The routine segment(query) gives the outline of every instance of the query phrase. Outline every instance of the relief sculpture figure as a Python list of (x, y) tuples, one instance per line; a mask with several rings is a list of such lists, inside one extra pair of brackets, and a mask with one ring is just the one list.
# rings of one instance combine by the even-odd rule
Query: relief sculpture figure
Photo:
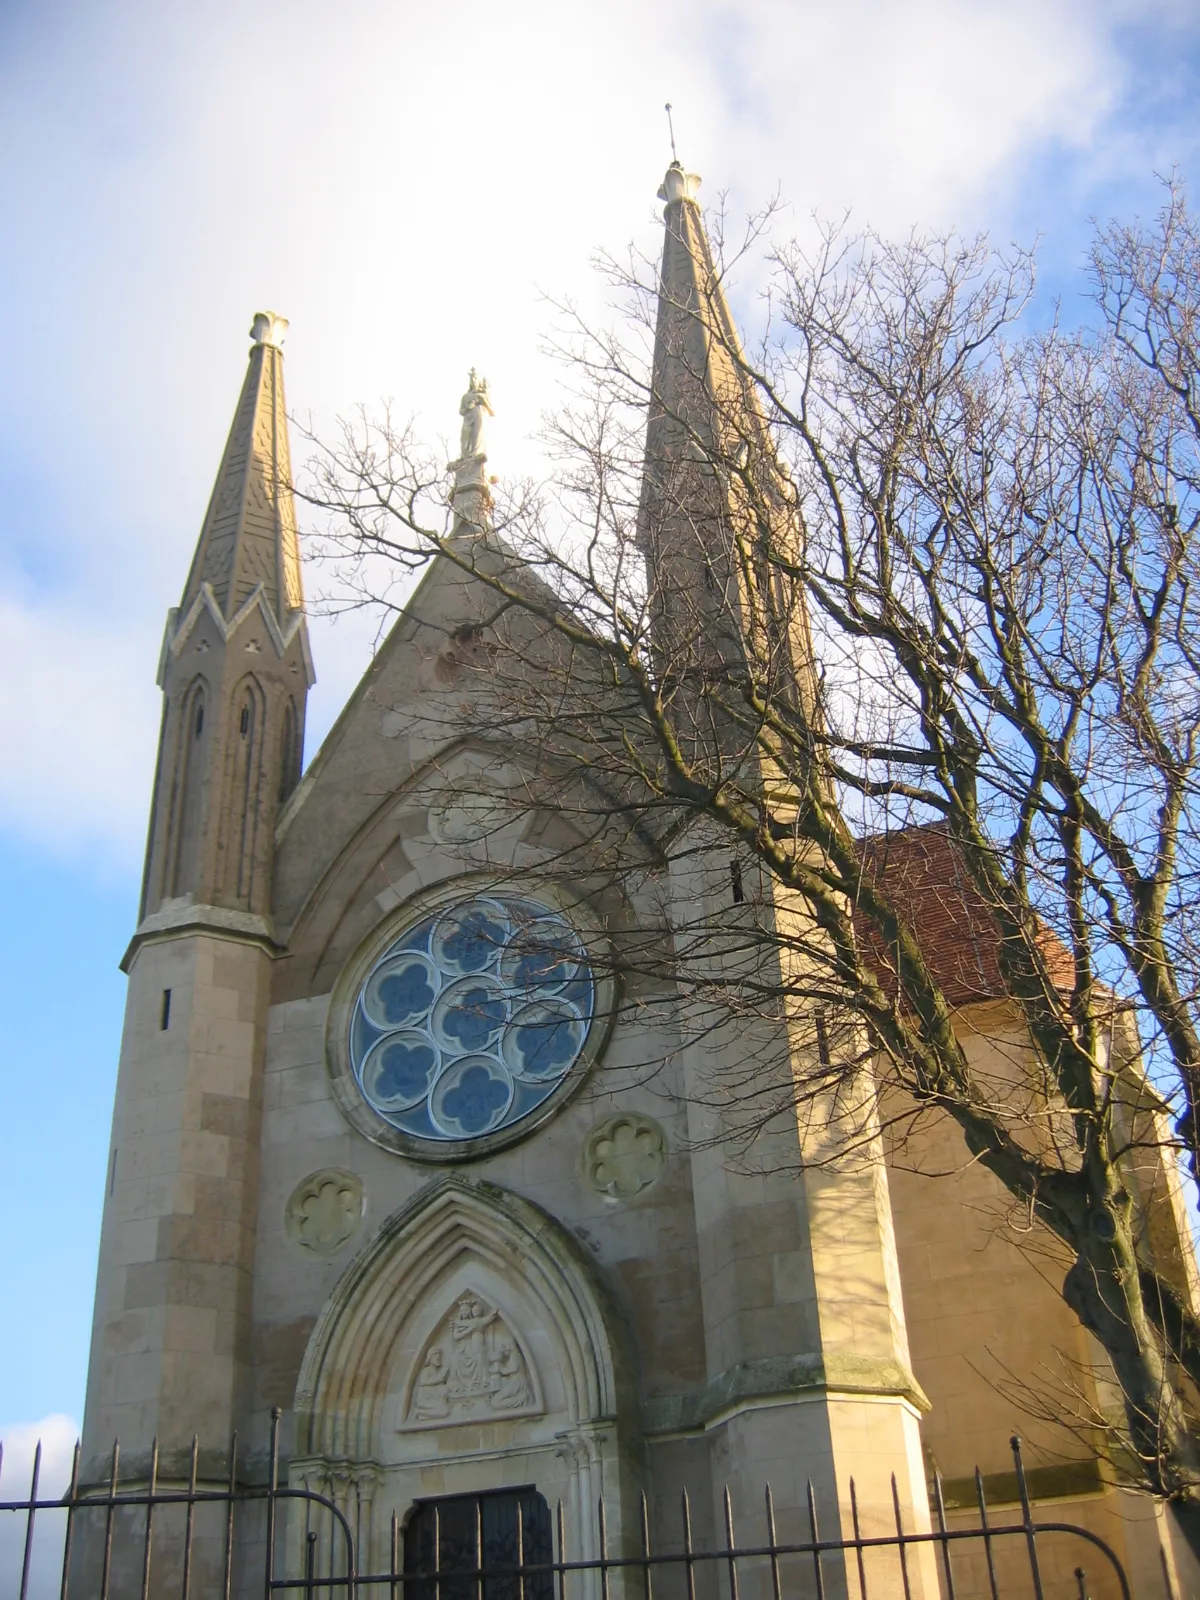
[(500, 1340), (491, 1362), (491, 1404), (498, 1410), (509, 1410), (521, 1408), (529, 1404), (531, 1397), (523, 1360), (510, 1341)]
[(445, 1364), (444, 1351), (436, 1345), (429, 1350), (414, 1387), (411, 1411), (415, 1418), (437, 1418), (450, 1416), (450, 1397), (448, 1391), (449, 1370)]
[(418, 1356), (407, 1413), (407, 1424), (422, 1426), (496, 1414), (528, 1413), (540, 1405), (535, 1379), (515, 1338), (497, 1309), (489, 1305), (478, 1295), (470, 1291), (462, 1294), (434, 1332), (422, 1356)]
[(458, 1395), (487, 1393), (489, 1376), (489, 1355), (484, 1335), (497, 1316), (496, 1310), (489, 1311), (477, 1296), (464, 1296), (460, 1301), (450, 1329), (456, 1345), (453, 1361), (453, 1392)]

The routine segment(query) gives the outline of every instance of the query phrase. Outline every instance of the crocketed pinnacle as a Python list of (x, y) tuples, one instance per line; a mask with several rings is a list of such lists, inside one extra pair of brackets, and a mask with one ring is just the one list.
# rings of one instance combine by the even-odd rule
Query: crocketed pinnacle
[(288, 327), (287, 319), (264, 311), (254, 316), (247, 372), (182, 599), (181, 612), (185, 616), (206, 583), (225, 621), (233, 618), (257, 590), (284, 632), (290, 617), (303, 605), (300, 559), (294, 506), (281, 346)]

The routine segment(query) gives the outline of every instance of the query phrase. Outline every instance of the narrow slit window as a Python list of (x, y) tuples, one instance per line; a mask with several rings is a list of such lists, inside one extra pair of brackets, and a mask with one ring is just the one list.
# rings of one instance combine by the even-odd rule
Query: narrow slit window
[(172, 991), (168, 987), (162, 991), (160, 1018), (160, 1031), (166, 1031), (169, 1027), (171, 1008), (171, 1001)]
[(732, 900), (734, 904), (740, 904), (744, 902), (745, 897), (741, 865), (736, 859), (730, 862), (730, 871)]
[(240, 731), (243, 737), (247, 736), (250, 726), (250, 712), (249, 707), (243, 707), (240, 718)]
[(118, 1149), (114, 1146), (111, 1155), (108, 1188), (108, 1196), (112, 1198), (115, 1188), (115, 1174), (117, 1161)]
[(203, 731), (204, 717), (204, 708), (202, 704), (197, 707), (195, 719), (194, 732), (194, 737), (198, 740), (201, 736)]
[(826, 1014), (824, 1008), (818, 1008), (814, 1014), (815, 1029), (818, 1057), (821, 1064), (826, 1067), (831, 1064), (831, 1057)]

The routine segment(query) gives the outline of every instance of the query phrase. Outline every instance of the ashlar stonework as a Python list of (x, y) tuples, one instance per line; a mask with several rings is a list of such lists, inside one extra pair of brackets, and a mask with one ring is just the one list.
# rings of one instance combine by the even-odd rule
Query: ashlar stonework
[[(151, 1447), (179, 1475), (194, 1430), (202, 1432), (201, 1478), (221, 1482), (233, 1430), (247, 1461), (261, 1460), (277, 1407), (289, 1481), (333, 1496), (357, 1532), (363, 1570), (386, 1566), (392, 1513), (405, 1520), (418, 1500), (529, 1486), (562, 1511), (568, 1547), (584, 1560), (597, 1554), (594, 1507), (604, 1500), (610, 1552), (637, 1547), (643, 1493), (658, 1539), (676, 1539), (680, 1491), (690, 1490), (697, 1546), (720, 1542), (725, 1484), (738, 1530), (759, 1528), (767, 1479), (781, 1529), (806, 1525), (808, 1485), (848, 1530), (852, 1475), (864, 1532), (929, 1528), (928, 1476), (935, 1463), (951, 1484), (1008, 1471), (1008, 1434), (1026, 1432), (1048, 1518), (1058, 1511), (1111, 1541), (1147, 1595), (1164, 1572), (1194, 1583), (1170, 1524), (1094, 1473), (1080, 1490), (1078, 1440), (1017, 1413), (999, 1376), (1032, 1377), (1053, 1348), (1090, 1370), (1097, 1359), (1047, 1277), (991, 1223), (1004, 1198), (983, 1168), (959, 1162), (953, 1129), (926, 1122), (920, 1160), (938, 1179), (890, 1168), (878, 1141), (851, 1163), (830, 1148), (832, 1121), (774, 1119), (749, 1164), (732, 1160), (713, 1083), (758, 1057), (800, 1072), (784, 1018), (699, 1030), (669, 994), (608, 978), (619, 941), (670, 941), (672, 928), (737, 913), (699, 854), (599, 879), (561, 865), (586, 849), (567, 818), (542, 809), (509, 740), (459, 736), (464, 684), (487, 680), (487, 605), (478, 583), (446, 559), (432, 563), (322, 745), (302, 772), (306, 696), (312, 679), (283, 387), (284, 318), (255, 317), (245, 380), (180, 604), (169, 612), (159, 670), (164, 710), (140, 916), (124, 961), (129, 981), (103, 1218), (81, 1467), (84, 1484), (103, 1481), (114, 1434), (130, 1478), (148, 1473)], [(648, 560), (683, 593), (709, 571), (693, 519), (655, 501), (671, 472), (691, 470), (678, 417), (707, 396), (737, 392), (736, 337), (704, 229), (696, 179), (675, 162), (664, 180), (664, 252), (643, 502)], [(463, 398), (453, 495), (461, 533), (486, 549), (490, 389), (473, 373)], [(957, 1014), (966, 1049), (1000, 1079), (1025, 1046), (1015, 1018), (985, 985)], [(1177, 1182), (1150, 1162), (1137, 1181), (1192, 1296), (1198, 1288)], [(928, 1600), (939, 1592), (933, 1563), (913, 1553), (908, 1592)], [(829, 1595), (856, 1592), (832, 1551), (823, 1566)], [(547, 640), (530, 635), (529, 672), (542, 673)], [(192, 1593), (218, 1592), (200, 1552)], [(773, 914), (803, 922), (805, 905), (777, 901)]]

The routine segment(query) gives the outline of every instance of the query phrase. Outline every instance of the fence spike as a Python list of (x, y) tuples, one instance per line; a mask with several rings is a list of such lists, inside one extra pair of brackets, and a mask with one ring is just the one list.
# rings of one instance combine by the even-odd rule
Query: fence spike
[(813, 1547), (814, 1570), (817, 1600), (825, 1600), (825, 1593), (821, 1558), (819, 1524), (816, 1503), (815, 1489), (812, 1480), (808, 1477), (806, 1485), (807, 1504)]
[(19, 1593), (19, 1600), (27, 1600), (36, 1513), (36, 1505), (42, 1458), (42, 1441), (39, 1439), (36, 1445), (33, 1462), (29, 1497), (30, 1505), (26, 1513), (26, 1524), (21, 1579)]
[(689, 1496), (686, 1486), (682, 1490), (681, 1501), (685, 1570), (688, 1600), (696, 1600), (695, 1581), (695, 1573), (693, 1559), (692, 1527)]
[(107, 1499), (106, 1522), (100, 1600), (108, 1600), (111, 1563), (115, 1500), (119, 1479), (120, 1444), (118, 1436), (114, 1440), (111, 1458), (109, 1492)]
[(860, 1593), (860, 1600), (867, 1600), (867, 1586), (866, 1581), (864, 1548), (861, 1531), (855, 1478), (851, 1476), (849, 1480), (849, 1489), (851, 1504), (856, 1562)]
[(640, 1496), (641, 1527), (643, 1554), (643, 1589), (645, 1600), (653, 1600), (653, 1587), (650, 1563), (651, 1551), (648, 1504), (646, 1493), (643, 1489)]
[(739, 1584), (736, 1561), (732, 1504), (729, 1488), (727, 1482), (724, 1487), (724, 1508), (728, 1572), (729, 1578), (730, 1600), (739, 1600)]
[(264, 1569), (264, 1600), (272, 1600), (274, 1580), (276, 1500), (278, 1488), (278, 1467), (281, 1408), (275, 1405), (271, 1413), (271, 1422), (266, 1520), (266, 1543)]
[(941, 1545), (948, 1600), (956, 1600), (956, 1592), (950, 1552), (950, 1540), (946, 1536), (947, 1530), (942, 1477), (940, 1471), (935, 1469), (934, 1478), (934, 1489), (935, 1503), (938, 1519), (938, 1530), (942, 1536)]
[(598, 1499), (598, 1528), (600, 1540), (600, 1561), (602, 1600), (609, 1600), (609, 1576), (607, 1558), (607, 1527), (604, 1500), (602, 1494)]
[(81, 1440), (77, 1439), (74, 1447), (71, 1479), (66, 1499), (66, 1519), (60, 1588), (60, 1600), (67, 1600), (75, 1507), (75, 1502), (77, 1494), (81, 1453)]
[(556, 1503), (556, 1527), (558, 1551), (558, 1592), (559, 1600), (565, 1600), (565, 1574), (564, 1565), (567, 1559), (563, 1502), (560, 1497)]
[(189, 1468), (182, 1585), (181, 1590), (182, 1600), (190, 1600), (190, 1594), (195, 1508), (198, 1467), (198, 1436), (194, 1433), (192, 1437)]
[(771, 1565), (773, 1600), (782, 1600), (778, 1552), (777, 1548), (778, 1544), (772, 1488), (768, 1479), (765, 1484), (766, 1523)]
[(911, 1600), (911, 1588), (907, 1563), (906, 1536), (904, 1532), (901, 1506), (896, 1475), (891, 1473), (891, 1487), (897, 1535), (898, 1548), (905, 1600)]
[(156, 1433), (152, 1442), (150, 1471), (146, 1509), (146, 1518), (144, 1539), (142, 1585), (141, 1594), (142, 1600), (148, 1600), (150, 1588), (150, 1578), (153, 1536), (153, 1520), (159, 1456), (159, 1440)]
[(1044, 1600), (1044, 1595), (1036, 1546), (1036, 1532), (1023, 1462), (1020, 1436), (1014, 1434), (1009, 1441), (1014, 1460), (1033, 1585), (1036, 1600)]
[(231, 1433), (229, 1452), (229, 1501), (226, 1518), (226, 1532), (222, 1600), (230, 1600), (232, 1583), (232, 1563), (235, 1517), (237, 1470), (238, 1434), (236, 1430)]

